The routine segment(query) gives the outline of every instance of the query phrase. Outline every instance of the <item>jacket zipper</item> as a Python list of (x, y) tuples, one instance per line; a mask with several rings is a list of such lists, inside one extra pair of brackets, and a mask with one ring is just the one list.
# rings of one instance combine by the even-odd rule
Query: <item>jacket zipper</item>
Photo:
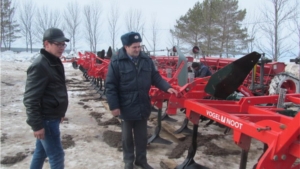
[[(139, 94), (138, 81), (138, 76), (139, 74), (138, 69), (138, 65), (139, 61), (138, 59), (137, 63), (132, 63), (135, 65), (136, 71), (136, 86), (138, 94), (137, 98), (138, 96), (139, 99)], [(138, 104), (139, 110), (139, 114), (141, 117), (142, 119), (143, 117), (140, 110), (140, 98), (139, 100), (138, 98), (139, 106)]]

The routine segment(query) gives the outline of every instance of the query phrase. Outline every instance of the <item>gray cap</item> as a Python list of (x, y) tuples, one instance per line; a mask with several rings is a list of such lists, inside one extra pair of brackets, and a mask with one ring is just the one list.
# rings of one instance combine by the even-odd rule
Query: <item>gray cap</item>
[(47, 41), (45, 40), (56, 42), (70, 42), (68, 41), (70, 40), (65, 37), (63, 32), (61, 32), (63, 31), (57, 28), (50, 28), (46, 30), (43, 36), (43, 41)]

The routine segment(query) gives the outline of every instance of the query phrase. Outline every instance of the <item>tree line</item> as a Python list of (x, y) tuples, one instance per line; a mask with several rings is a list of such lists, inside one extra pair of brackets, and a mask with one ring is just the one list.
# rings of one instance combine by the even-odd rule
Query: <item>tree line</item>
[[(39, 7), (30, 0), (24, 0), (19, 2), (17, 8), (13, 0), (0, 0), (1, 6), (1, 47), (9, 50), (13, 42), (22, 37), (25, 42), (26, 51), (32, 52), (33, 45), (41, 42), (45, 30), (51, 27), (56, 27), (62, 29), (68, 38), (69, 36), (71, 41), (70, 46), (70, 50), (75, 50), (78, 37), (83, 36), (90, 48), (90, 51), (97, 52), (97, 46), (101, 40), (101, 35), (104, 33), (100, 31), (104, 20), (102, 16), (103, 10), (100, 4), (96, 0), (82, 8), (79, 5), (77, 1), (70, 1), (64, 11), (54, 10), (46, 6)], [(108, 28), (110, 36), (110, 43), (112, 44), (112, 48), (116, 48), (116, 41), (118, 37), (120, 14), (119, 16), (117, 4), (111, 4), (112, 7), (108, 16)], [(141, 17), (141, 12), (137, 10), (131, 10), (125, 16), (128, 22), (126, 24), (128, 31), (140, 31), (144, 23)]]
[[(247, 14), (246, 9), (239, 9), (238, 4), (239, 0), (204, 0), (201, 2), (196, 2), (186, 13), (176, 20), (175, 25), (169, 30), (170, 36), (168, 45), (179, 46), (187, 53), (194, 46), (198, 46), (201, 50), (199, 55), (206, 56), (217, 55), (220, 57), (233, 57), (238, 54), (247, 53), (256, 50), (264, 53), (270, 58), (275, 61), (285, 57), (289, 57), (300, 56), (300, 8), (297, 0), (264, 0), (266, 6), (260, 9), (259, 15), (253, 16), (252, 20), (245, 21)], [(32, 51), (33, 44), (40, 43), (45, 30), (50, 27), (57, 27), (63, 29), (66, 34), (71, 40), (70, 47), (71, 51), (76, 49), (76, 43), (82, 36), (89, 45), (90, 51), (96, 52), (100, 41), (104, 33), (103, 26), (107, 26), (109, 36), (109, 42), (114, 50), (118, 43), (120, 28), (138, 32), (145, 35), (145, 26), (146, 20), (141, 10), (132, 9), (128, 9), (125, 15), (121, 15), (118, 4), (112, 2), (110, 8), (107, 12), (107, 16), (103, 18), (103, 10), (99, 1), (94, 1), (80, 8), (77, 1), (70, 1), (64, 11), (53, 10), (48, 7), (38, 7), (30, 0), (21, 1), (17, 7), (13, 0), (0, 0), (1, 4), (1, 47), (10, 49), (13, 42), (19, 38), (23, 38), (27, 51)], [(150, 38), (144, 36), (144, 41), (148, 42), (154, 54), (160, 40), (159, 23), (156, 16), (152, 16), (150, 24)], [(297, 55), (291, 51), (296, 47), (299, 51)], [(124, 16), (124, 24), (120, 22)], [(107, 22), (107, 25), (102, 24)], [(122, 28), (120, 24), (124, 25)]]
[(201, 54), (205, 56), (218, 55), (221, 57), (230, 57), (238, 54), (245, 53), (244, 51), (250, 52), (254, 50), (258, 50), (263, 52), (273, 60), (276, 61), (281, 58), (288, 57), (296, 57), (292, 52), (293, 46), (290, 44), (298, 44), (298, 56), (300, 56), (300, 9), (297, 0), (266, 0), (269, 6), (266, 6), (260, 9), (261, 13), (253, 19), (247, 24), (243, 24), (247, 12), (246, 9), (238, 10), (238, 0), (205, 0), (202, 2), (197, 2), (185, 15), (180, 17), (176, 22), (174, 29), (171, 29), (171, 33), (181, 41), (189, 45), (189, 49), (192, 46), (199, 46), (201, 50)]

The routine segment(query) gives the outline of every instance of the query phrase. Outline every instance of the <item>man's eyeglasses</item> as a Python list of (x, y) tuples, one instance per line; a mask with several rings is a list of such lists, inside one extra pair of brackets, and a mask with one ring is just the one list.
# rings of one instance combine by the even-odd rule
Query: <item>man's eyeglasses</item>
[(67, 44), (63, 43), (49, 42), (52, 44), (56, 45), (58, 47), (63, 48), (67, 47)]

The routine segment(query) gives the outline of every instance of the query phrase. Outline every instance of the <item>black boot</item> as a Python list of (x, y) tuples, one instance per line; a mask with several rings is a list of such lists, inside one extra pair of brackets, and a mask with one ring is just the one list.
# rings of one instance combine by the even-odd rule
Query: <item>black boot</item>
[(125, 165), (124, 169), (133, 169), (133, 163), (125, 163)]
[(141, 163), (135, 162), (135, 165), (141, 167), (143, 169), (152, 169), (154, 168), (150, 166), (147, 162)]

